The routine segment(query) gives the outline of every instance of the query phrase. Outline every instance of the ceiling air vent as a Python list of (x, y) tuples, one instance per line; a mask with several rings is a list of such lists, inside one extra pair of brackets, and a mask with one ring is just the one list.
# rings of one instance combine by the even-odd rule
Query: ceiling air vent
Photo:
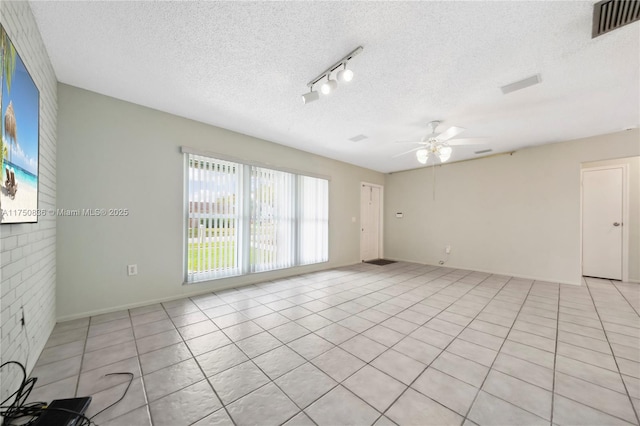
[(599, 36), (633, 22), (640, 20), (640, 2), (637, 0), (604, 0), (595, 4), (594, 8), (592, 34), (592, 38)]
[(361, 134), (360, 134), (348, 139), (354, 142), (358, 142), (368, 138), (368, 136)]
[(512, 92), (519, 90), (541, 83), (541, 77), (539, 73), (530, 77), (508, 84), (500, 88), (505, 95)]

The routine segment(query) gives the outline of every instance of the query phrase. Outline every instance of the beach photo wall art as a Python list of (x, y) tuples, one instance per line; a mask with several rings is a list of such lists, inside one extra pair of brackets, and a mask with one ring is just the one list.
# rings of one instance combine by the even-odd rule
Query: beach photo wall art
[(0, 63), (2, 72), (0, 77), (1, 133), (0, 155), (2, 159), (0, 205), (2, 219), (0, 223), (4, 224), (27, 223), (34, 223), (38, 221), (39, 137), (39, 91), (21, 58), (1, 24), (0, 26)]

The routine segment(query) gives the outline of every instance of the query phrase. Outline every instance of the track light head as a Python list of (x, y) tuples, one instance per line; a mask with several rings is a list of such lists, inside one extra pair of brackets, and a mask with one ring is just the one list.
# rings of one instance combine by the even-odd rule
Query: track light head
[(327, 81), (322, 84), (321, 87), (321, 91), (324, 95), (328, 95), (332, 92), (337, 89), (337, 83), (336, 81), (331, 79), (329, 75), (327, 75)]
[(342, 82), (348, 82), (352, 81), (354, 75), (353, 71), (346, 68), (346, 62), (344, 65), (344, 69), (340, 70), (337, 74), (337, 79)]
[(302, 95), (302, 99), (304, 105), (310, 103), (319, 99), (319, 94), (317, 91), (309, 90), (311, 91), (307, 93)]

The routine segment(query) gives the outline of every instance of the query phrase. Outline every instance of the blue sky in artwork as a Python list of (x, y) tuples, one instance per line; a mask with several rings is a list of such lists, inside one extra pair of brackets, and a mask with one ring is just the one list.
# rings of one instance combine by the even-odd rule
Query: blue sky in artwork
[[(8, 144), (11, 150), (10, 158), (12, 163), (35, 175), (38, 171), (38, 124), (39, 92), (27, 71), (20, 57), (16, 53), (16, 66), (12, 80), (10, 93), (7, 87), (7, 79), (3, 77), (2, 86), (2, 133), (3, 141)], [(10, 100), (13, 104), (17, 127), (16, 145), (12, 144), (5, 135), (4, 118)]]

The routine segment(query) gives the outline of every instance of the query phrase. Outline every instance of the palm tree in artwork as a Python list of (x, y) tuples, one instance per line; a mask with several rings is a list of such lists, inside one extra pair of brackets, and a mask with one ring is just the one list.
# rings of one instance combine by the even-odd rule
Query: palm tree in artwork
[[(16, 65), (16, 52), (15, 48), (11, 42), (3, 27), (0, 24), (0, 107), (2, 104), (3, 85), (6, 78), (7, 93), (10, 92), (12, 79)], [(8, 149), (4, 144), (0, 136), (0, 175), (1, 177), (3, 167), (4, 159)], [(13, 138), (14, 144), (16, 135), (15, 116), (12, 105), (10, 105), (13, 119)]]
[[(12, 101), (10, 101), (5, 113), (4, 120), (4, 133), (6, 137), (9, 142), (15, 145), (17, 137), (17, 125), (13, 106)], [(9, 148), (9, 160), (11, 163), (11, 151)]]
[(3, 81), (6, 77), (7, 92), (10, 93), (12, 78), (15, 71), (16, 63), (16, 52), (15, 48), (11, 42), (3, 27), (0, 24), (0, 63), (2, 72), (0, 72), (0, 105), (2, 100), (2, 90), (1, 90)]

